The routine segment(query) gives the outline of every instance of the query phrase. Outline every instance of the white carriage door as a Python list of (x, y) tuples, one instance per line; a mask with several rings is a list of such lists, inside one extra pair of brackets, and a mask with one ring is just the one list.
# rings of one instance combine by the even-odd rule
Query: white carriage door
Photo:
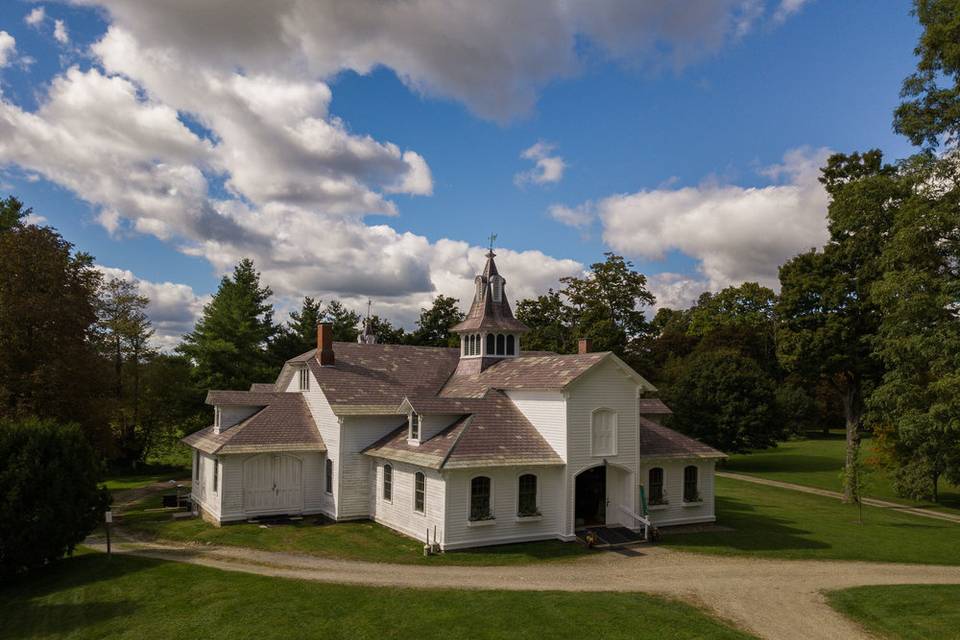
[(296, 457), (279, 454), (261, 454), (245, 461), (243, 482), (244, 510), (247, 515), (270, 512), (274, 513), (295, 512), (302, 510), (302, 476), (301, 461)]
[(278, 508), (288, 511), (301, 511), (303, 502), (302, 491), (301, 471), (302, 467), (301, 462), (298, 458), (287, 455), (282, 455), (277, 458), (275, 471), (277, 475)]

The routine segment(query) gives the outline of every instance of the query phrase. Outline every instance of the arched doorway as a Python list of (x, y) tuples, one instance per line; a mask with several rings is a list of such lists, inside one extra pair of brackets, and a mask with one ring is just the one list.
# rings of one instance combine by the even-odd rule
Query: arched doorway
[(607, 469), (604, 464), (585, 470), (577, 476), (575, 482), (575, 528), (580, 529), (586, 527), (605, 526), (606, 522), (607, 492), (606, 482)]

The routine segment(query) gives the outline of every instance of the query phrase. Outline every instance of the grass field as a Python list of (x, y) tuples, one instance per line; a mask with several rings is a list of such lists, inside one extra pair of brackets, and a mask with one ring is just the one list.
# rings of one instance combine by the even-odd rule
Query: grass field
[(898, 585), (894, 586), (867, 586), (827, 593), (828, 600), (835, 609), (852, 618), (879, 637), (908, 640), (925, 640), (935, 638), (941, 640), (960, 639), (960, 585)]
[(234, 640), (240, 638), (348, 638), (493, 639), (527, 637), (581, 640), (589, 628), (589, 637), (623, 639), (655, 633), (658, 638), (677, 640), (698, 638), (739, 639), (750, 637), (686, 604), (641, 594), (424, 590), (329, 585), (222, 571), (203, 567), (130, 557), (85, 554), (60, 562), (29, 577), (26, 583), (0, 590), (0, 637), (36, 640), (58, 638), (156, 640), (191, 638)]
[[(780, 443), (776, 448), (758, 451), (747, 454), (732, 454), (721, 470), (760, 476), (765, 478), (837, 491), (842, 489), (840, 475), (845, 456), (845, 440), (842, 432), (834, 431), (827, 435), (813, 434), (807, 439)], [(927, 502), (918, 502), (898, 497), (893, 490), (889, 476), (885, 470), (873, 468), (871, 472), (866, 494), (873, 497), (952, 512), (960, 513), (960, 488), (941, 481), (941, 501), (939, 505)], [(872, 441), (866, 437), (861, 443), (868, 458), (872, 452)]]
[(263, 528), (256, 524), (240, 523), (217, 528), (197, 518), (173, 521), (169, 512), (153, 512), (145, 510), (160, 506), (160, 496), (154, 496), (142, 502), (139, 509), (123, 515), (123, 527), (152, 537), (178, 541), (195, 541), (276, 551), (284, 551), (375, 562), (471, 565), (507, 565), (577, 558), (594, 552), (578, 544), (549, 541), (507, 545), (446, 553), (438, 556), (423, 557), (421, 543), (370, 521), (344, 522), (333, 524), (318, 525), (311, 519)]
[(681, 550), (713, 554), (796, 559), (833, 559), (959, 565), (960, 561), (960, 525), (948, 522), (915, 516), (890, 509), (864, 507), (864, 524), (858, 524), (857, 508), (834, 499), (740, 481), (717, 478), (717, 513), (719, 524), (734, 530), (698, 533), (666, 534), (664, 545)]
[(157, 482), (175, 479), (189, 479), (191, 475), (191, 456), (190, 449), (184, 445), (177, 443), (161, 449), (149, 456), (146, 462), (133, 469), (111, 469), (102, 483), (112, 491), (140, 488)]

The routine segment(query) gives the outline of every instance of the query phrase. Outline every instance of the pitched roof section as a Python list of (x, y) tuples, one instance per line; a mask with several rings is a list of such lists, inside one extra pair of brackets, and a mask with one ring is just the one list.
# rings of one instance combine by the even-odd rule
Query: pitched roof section
[(405, 424), (364, 450), (368, 455), (440, 469), (446, 469), (526, 465), (558, 465), (563, 463), (560, 457), (508, 398), (501, 393), (493, 392), (484, 398), (471, 401), (453, 401), (450, 406), (458, 404), (471, 412), (461, 416), (447, 428), (418, 446), (407, 442), (407, 428)]
[(250, 387), (249, 391), (254, 392), (272, 392), (276, 391), (274, 383), (252, 383)]
[(292, 363), (306, 363), (320, 385), (325, 396), (335, 412), (356, 413), (349, 408), (364, 405), (364, 414), (396, 413), (396, 409), (405, 397), (436, 396), (456, 367), (459, 359), (459, 349), (379, 344), (359, 344), (348, 342), (335, 342), (334, 347), (336, 362), (334, 366), (319, 366), (314, 349), (287, 362)]
[[(474, 278), (478, 285), (474, 298), (465, 320), (452, 327), (451, 332), (462, 333), (476, 331), (505, 331), (515, 333), (523, 333), (530, 331), (528, 327), (514, 317), (505, 292), (505, 280), (499, 275), (494, 260), (495, 255), (492, 250), (487, 255), (487, 261), (483, 273)], [(495, 275), (504, 284), (500, 292), (500, 301), (494, 301), (492, 289), (492, 279)]]
[(673, 413), (671, 409), (659, 398), (644, 398), (639, 400), (639, 412), (643, 415), (668, 415)]
[(480, 398), (490, 389), (539, 390), (562, 389), (585, 372), (608, 356), (609, 352), (592, 353), (563, 355), (522, 356), (518, 358), (505, 359), (490, 366), (478, 374), (453, 376), (444, 386), (439, 395), (449, 398)]
[(641, 416), (639, 420), (639, 444), (640, 458), (727, 458), (726, 454), (705, 444), (671, 429), (667, 428)]
[(302, 393), (275, 393), (268, 404), (254, 415), (236, 425), (215, 433), (212, 426), (182, 438), (182, 442), (210, 454), (253, 453), (257, 452), (299, 450), (327, 451)]
[(256, 391), (214, 390), (209, 390), (206, 397), (206, 404), (211, 405), (263, 406), (266, 406), (275, 401), (278, 395), (283, 395), (283, 392), (268, 391), (270, 392)]

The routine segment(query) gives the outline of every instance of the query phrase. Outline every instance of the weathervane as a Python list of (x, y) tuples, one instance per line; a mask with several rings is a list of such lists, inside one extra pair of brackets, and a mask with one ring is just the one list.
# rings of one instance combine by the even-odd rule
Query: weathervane
[(489, 254), (493, 255), (493, 251), (494, 243), (497, 238), (497, 234), (491, 234), (488, 239), (489, 241)]

